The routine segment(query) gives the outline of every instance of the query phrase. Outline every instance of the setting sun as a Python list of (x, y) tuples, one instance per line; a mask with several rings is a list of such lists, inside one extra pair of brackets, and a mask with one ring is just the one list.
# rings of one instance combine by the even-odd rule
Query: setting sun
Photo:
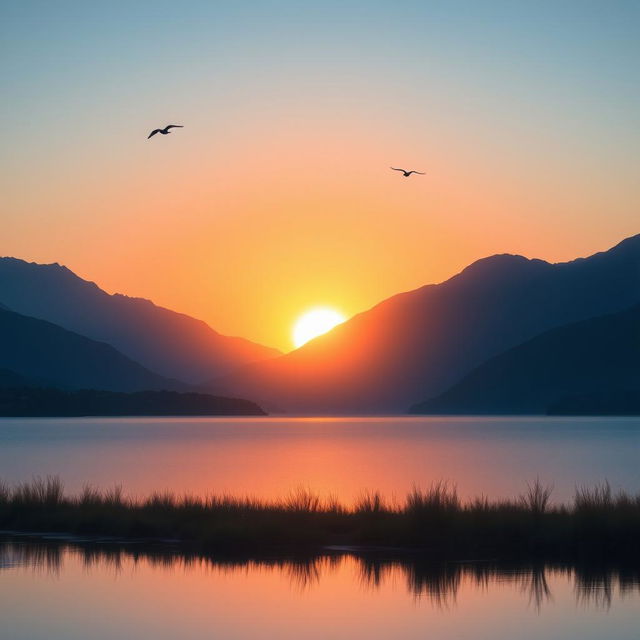
[(304, 313), (297, 321), (293, 330), (293, 341), (296, 348), (300, 347), (310, 340), (329, 331), (337, 325), (347, 320), (342, 314), (334, 310), (326, 308), (317, 308)]

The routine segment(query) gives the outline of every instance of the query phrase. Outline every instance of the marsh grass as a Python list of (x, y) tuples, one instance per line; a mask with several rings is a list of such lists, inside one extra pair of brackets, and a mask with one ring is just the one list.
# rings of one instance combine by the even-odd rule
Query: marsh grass
[(280, 500), (261, 500), (251, 496), (213, 495), (202, 497), (155, 492), (144, 498), (127, 497), (119, 485), (104, 491), (88, 485), (76, 495), (66, 494), (60, 478), (48, 477), (13, 486), (0, 483), (0, 528), (13, 531), (48, 532), (128, 538), (170, 539), (205, 550), (242, 548), (246, 549), (291, 548), (333, 545), (359, 545), (418, 549), (442, 557), (480, 558), (497, 557), (518, 557), (560, 560), (592, 557), (640, 560), (640, 496), (623, 492), (613, 493), (608, 484), (577, 489), (573, 501), (564, 505), (551, 502), (552, 489), (537, 480), (515, 499), (493, 501), (484, 496), (465, 501), (461, 500), (455, 486), (440, 481), (425, 490), (414, 486), (403, 501), (390, 501), (377, 491), (364, 492), (348, 507), (333, 497), (324, 499), (307, 488), (298, 488)]
[(388, 505), (385, 499), (379, 491), (363, 491), (354, 503), (353, 511), (357, 514), (379, 514), (390, 510), (392, 507)]
[(530, 511), (532, 515), (540, 515), (546, 512), (548, 508), (551, 495), (553, 490), (553, 486), (543, 486), (538, 477), (533, 484), (527, 484), (527, 490), (524, 494), (520, 496), (520, 500), (524, 507)]

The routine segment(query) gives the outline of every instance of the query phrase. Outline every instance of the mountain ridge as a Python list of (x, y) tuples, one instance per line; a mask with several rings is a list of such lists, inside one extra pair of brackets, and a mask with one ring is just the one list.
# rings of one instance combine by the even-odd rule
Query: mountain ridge
[(293, 352), (269, 361), (248, 366), (230, 376), (212, 381), (211, 388), (214, 392), (236, 393), (240, 391), (264, 405), (280, 406), (286, 411), (308, 413), (403, 413), (412, 403), (443, 392), (484, 361), (553, 327), (620, 310), (640, 301), (640, 238), (639, 234), (626, 239), (609, 249), (590, 256), (556, 264), (512, 254), (497, 254), (476, 261), (447, 280), (397, 294), (384, 300)]
[(421, 414), (543, 414), (569, 396), (608, 393), (622, 389), (640, 389), (640, 304), (616, 313), (588, 319), (549, 330), (486, 361), (441, 395), (412, 406), (409, 412)]
[(167, 390), (188, 390), (188, 385), (179, 381), (165, 378), (151, 371), (122, 354), (109, 344), (93, 340), (49, 322), (7, 310), (0, 310), (0, 369), (7, 371), (6, 378), (10, 379), (12, 375), (25, 379), (30, 386), (36, 386), (38, 379), (60, 388), (91, 388), (116, 391)]
[(79, 277), (67, 267), (56, 263), (44, 265), (12, 257), (0, 258), (0, 299), (14, 311), (45, 320), (95, 340), (107, 342), (132, 359), (166, 377), (181, 379), (196, 384), (246, 364), (280, 355), (278, 351), (239, 337), (225, 336), (217, 332), (203, 321), (158, 305), (147, 299), (120, 294), (110, 294), (101, 289), (96, 283)]

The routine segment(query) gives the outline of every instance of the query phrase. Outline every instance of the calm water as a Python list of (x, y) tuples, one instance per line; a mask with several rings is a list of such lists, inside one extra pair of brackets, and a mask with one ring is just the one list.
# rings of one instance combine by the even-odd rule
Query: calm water
[[(362, 639), (551, 639), (637, 639), (640, 622), (640, 592), (638, 571), (563, 566), (509, 567), (458, 564), (422, 566), (414, 561), (372, 561), (345, 554), (292, 562), (279, 559), (241, 562), (180, 557), (168, 551), (102, 549), (56, 542), (38, 543), (20, 538), (0, 541), (0, 636), (1, 640), (145, 639)], [(415, 483), (425, 486), (442, 478), (456, 483), (462, 495), (514, 496), (536, 477), (555, 486), (556, 499), (570, 498), (576, 485), (592, 485), (607, 479), (614, 488), (640, 491), (640, 419), (389, 418), (306, 419), (255, 418), (249, 419), (0, 419), (0, 477), (10, 483), (28, 480), (35, 475), (58, 474), (71, 492), (89, 483), (106, 488), (120, 482), (130, 495), (143, 495), (158, 489), (204, 494), (214, 491), (270, 497), (281, 496), (302, 485), (349, 501), (365, 489), (380, 489), (387, 495), (401, 497)]]
[(640, 491), (640, 419), (602, 418), (391, 418), (382, 418), (118, 419), (0, 419), (0, 478), (11, 483), (53, 473), (62, 477), (68, 490), (75, 491), (87, 482), (104, 488), (120, 483), (128, 494), (143, 495), (160, 488), (192, 493), (226, 492), (271, 497), (286, 495), (293, 487), (306, 486), (324, 495), (334, 494), (347, 502), (365, 489), (379, 489), (387, 495), (401, 498), (414, 482), (425, 487), (439, 478), (454, 482), (463, 496), (481, 494), (504, 497), (517, 495), (536, 477), (555, 486), (554, 498), (569, 499), (576, 485), (589, 485), (608, 480), (614, 488)]
[(0, 637), (13, 640), (188, 640), (206, 638), (245, 640), (268, 639), (369, 640), (381, 639), (496, 640), (530, 639), (637, 640), (640, 609), (640, 573), (593, 571), (568, 567), (499, 567), (479, 565), (420, 566), (404, 561), (367, 561), (350, 555), (319, 557), (309, 561), (215, 561), (160, 554), (131, 553), (17, 542), (0, 543)]

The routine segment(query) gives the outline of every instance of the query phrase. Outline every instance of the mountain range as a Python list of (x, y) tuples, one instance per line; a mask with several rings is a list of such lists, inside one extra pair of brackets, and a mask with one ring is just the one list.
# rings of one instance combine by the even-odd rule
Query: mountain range
[(570, 324), (548, 331), (485, 362), (444, 393), (412, 408), (412, 413), (448, 414), (544, 414), (557, 405), (562, 406), (568, 397), (578, 394), (608, 394), (620, 392), (640, 394), (640, 304), (631, 309)]
[(458, 413), (479, 412), (505, 413), (543, 412), (566, 395), (612, 405), (618, 397), (631, 407), (637, 385), (635, 329), (640, 301), (640, 235), (636, 235), (601, 253), (568, 262), (555, 264), (504, 253), (479, 260), (446, 281), (390, 297), (287, 355), (243, 339), (223, 336), (199, 320), (159, 307), (147, 300), (109, 294), (60, 265), (39, 265), (12, 258), (0, 258), (0, 386), (83, 388), (124, 392), (147, 390), (197, 391), (253, 400), (264, 407), (291, 413), (338, 414), (405, 413), (412, 405), (414, 411)]
[(84, 280), (65, 267), (58, 264), (39, 265), (14, 258), (0, 258), (0, 302), (16, 312), (50, 322), (94, 340), (110, 344), (123, 354), (157, 374), (195, 384), (204, 382), (252, 362), (268, 359), (280, 355), (278, 351), (241, 338), (223, 336), (200, 320), (158, 306), (147, 300), (118, 294), (110, 295), (91, 282)]
[(211, 384), (214, 391), (234, 394), (241, 393), (266, 406), (302, 413), (405, 413), (415, 402), (440, 395), (485, 361), (550, 329), (589, 318), (625, 310), (640, 301), (640, 234), (629, 238), (607, 251), (569, 262), (555, 264), (515, 255), (497, 255), (479, 260), (445, 282), (394, 296), (286, 355), (248, 366)]
[(114, 347), (102, 342), (95, 341), (46, 321), (26, 316), (0, 308), (0, 367), (3, 371), (0, 377), (0, 387), (48, 386), (72, 389), (86, 388), (121, 391), (164, 390), (186, 390), (185, 383), (165, 378), (151, 371), (117, 351)]

